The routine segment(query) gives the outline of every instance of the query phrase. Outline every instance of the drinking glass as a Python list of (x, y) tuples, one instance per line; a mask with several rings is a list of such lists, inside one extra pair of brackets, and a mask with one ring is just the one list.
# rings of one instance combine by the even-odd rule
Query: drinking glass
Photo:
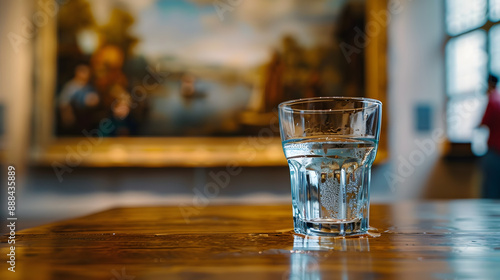
[(345, 236), (366, 234), (369, 228), (369, 204), (371, 167), (376, 155), (379, 140), (382, 103), (377, 100), (365, 98), (330, 97), (321, 97), (293, 100), (279, 104), (279, 117), (281, 140), (290, 171), (294, 227), (295, 232), (300, 234), (322, 236)]

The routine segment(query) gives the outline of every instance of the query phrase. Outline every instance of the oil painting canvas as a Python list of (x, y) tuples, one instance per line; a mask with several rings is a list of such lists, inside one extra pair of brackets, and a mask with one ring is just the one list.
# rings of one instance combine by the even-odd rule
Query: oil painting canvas
[(243, 0), (239, 1), (219, 0), (143, 0), (71, 0), (62, 5), (56, 19), (57, 52), (56, 81), (54, 88), (55, 130), (56, 137), (82, 136), (82, 132), (94, 129), (106, 119), (112, 128), (102, 132), (105, 136), (176, 137), (241, 137), (255, 134), (275, 117), (275, 109), (280, 102), (292, 99), (320, 96), (366, 96), (364, 49), (343, 48), (354, 45), (353, 38), (366, 36), (363, 32), (366, 22), (365, 2), (353, 0), (289, 1)]

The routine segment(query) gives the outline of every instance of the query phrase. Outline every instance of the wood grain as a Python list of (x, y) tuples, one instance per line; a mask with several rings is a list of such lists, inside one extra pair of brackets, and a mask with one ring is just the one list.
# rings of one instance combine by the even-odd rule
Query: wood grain
[[(210, 206), (198, 209), (190, 207), (164, 207), (118, 208), (79, 218), (38, 227), (18, 232), (16, 247), (16, 273), (9, 272), (5, 263), (0, 274), (1, 279), (167, 279), (406, 279), (500, 279), (500, 202), (483, 200), (459, 200), (388, 205), (373, 205), (371, 209), (371, 225), (378, 228), (382, 236), (375, 238), (371, 237), (338, 239), (324, 238), (305, 238), (292, 233), (291, 205), (254, 206)], [(5, 260), (8, 248), (5, 235), (2, 239), (1, 254)]]

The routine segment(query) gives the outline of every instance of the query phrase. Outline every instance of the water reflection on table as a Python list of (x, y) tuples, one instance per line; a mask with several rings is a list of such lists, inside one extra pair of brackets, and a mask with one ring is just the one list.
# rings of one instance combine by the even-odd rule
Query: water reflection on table
[[(321, 262), (327, 261), (328, 254), (318, 254), (318, 252), (324, 252), (326, 253), (335, 251), (340, 252), (365, 252), (370, 251), (369, 238), (365, 237), (345, 238), (337, 238), (321, 237), (294, 235), (294, 243), (290, 258), (290, 267), (289, 274), (287, 279), (293, 280), (297, 279), (316, 280), (322, 279), (321, 270)], [(340, 266), (340, 273), (336, 271), (336, 275), (341, 279), (348, 279), (349, 274), (347, 257), (341, 257), (337, 265)]]

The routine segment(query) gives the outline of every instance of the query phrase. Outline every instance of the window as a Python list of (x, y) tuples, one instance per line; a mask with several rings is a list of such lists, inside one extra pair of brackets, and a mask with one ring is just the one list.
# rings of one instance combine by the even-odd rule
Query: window
[(500, 73), (500, 24), (493, 27), (490, 32), (490, 53), (491, 65), (490, 67), (492, 72), (497, 74), (498, 76)]
[(446, 17), (448, 34), (455, 35), (477, 28), (481, 26), (486, 22), (486, 18), (487, 0), (448, 0), (446, 8), (447, 12)]
[(491, 20), (494, 21), (499, 21), (500, 19), (500, 0), (490, 0), (490, 13), (489, 15)]
[(486, 92), (487, 86), (486, 80), (489, 72), (500, 76), (500, 0), (446, 0), (446, 28), (450, 38), (446, 47), (447, 91), (448, 100), (447, 105), (447, 133), (450, 141), (456, 143), (470, 143), (472, 139), (474, 128), (479, 124), (487, 102)]

